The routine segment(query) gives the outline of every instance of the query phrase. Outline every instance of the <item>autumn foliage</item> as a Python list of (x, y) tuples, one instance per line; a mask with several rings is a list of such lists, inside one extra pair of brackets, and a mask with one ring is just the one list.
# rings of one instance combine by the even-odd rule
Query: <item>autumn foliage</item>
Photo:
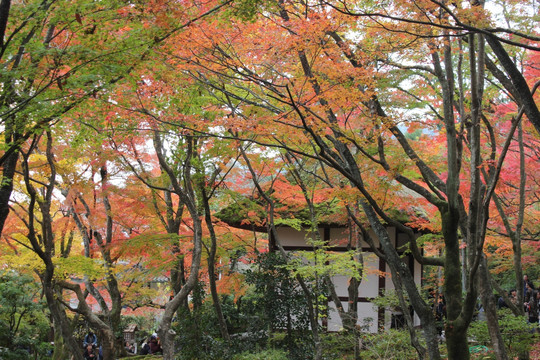
[[(243, 299), (254, 295), (254, 287), (246, 282), (246, 272), (256, 269), (262, 253), (280, 251), (276, 228), (312, 229), (335, 226), (370, 241), (371, 251), (389, 264), (389, 273), (368, 269), (393, 279), (401, 304), (411, 306), (420, 320), (425, 342), (417, 342), (411, 322), (410, 339), (419, 356), (437, 359), (442, 357), (433, 310), (402, 259), (404, 253), (423, 265), (447, 299), (446, 343), (449, 359), (468, 359), (467, 333), (479, 298), (492, 316), (487, 319), (494, 348), (505, 358), (493, 296), (514, 287), (524, 297), (523, 272), (538, 281), (540, 122), (539, 104), (540, 54), (538, 28), (527, 20), (535, 6), (519, 1), (503, 1), (500, 5), (484, 6), (483, 2), (393, 1), (151, 1), (0, 1), (0, 112), (1, 116), (0, 267), (33, 276), (41, 283), (56, 332), (67, 348), (82, 356), (75, 337), (68, 330), (76, 313), (103, 338), (105, 359), (114, 359), (123, 352), (115, 343), (123, 315), (159, 314), (153, 329), (162, 337), (165, 359), (174, 358), (178, 314), (197, 317), (204, 303), (213, 305), (220, 339), (230, 345), (232, 326), (223, 312), (229, 298), (240, 310)], [(291, 264), (285, 266), (306, 299), (332, 296), (317, 289), (327, 279), (305, 273)], [(326, 269), (312, 274), (328, 274), (335, 263), (346, 264), (352, 285), (360, 268), (355, 252), (344, 262), (329, 249), (341, 244), (313, 244), (313, 250), (324, 252)], [(314, 359), (323, 359), (317, 328), (319, 318), (313, 318), (310, 327)], [(404, 249), (389, 242), (389, 229), (398, 229), (407, 239)], [(515, 316), (525, 315), (520, 306), (513, 306)]]

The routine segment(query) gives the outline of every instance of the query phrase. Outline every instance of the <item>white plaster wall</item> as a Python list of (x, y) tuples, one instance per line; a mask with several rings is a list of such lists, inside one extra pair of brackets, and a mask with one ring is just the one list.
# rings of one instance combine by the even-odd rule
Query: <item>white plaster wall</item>
[[(306, 241), (306, 239), (308, 232), (306, 231), (298, 231), (294, 229), (287, 227), (278, 228), (279, 239), (282, 246), (309, 246)], [(322, 229), (319, 232), (322, 240), (323, 237)]]
[[(374, 333), (378, 331), (378, 315), (377, 308), (370, 303), (359, 303), (358, 308), (359, 318), (357, 324), (363, 326), (365, 322), (369, 322), (367, 329), (367, 331)], [(331, 302), (329, 304), (328, 331), (340, 331), (342, 328), (341, 320), (335, 306), (335, 303)], [(345, 312), (348, 308), (347, 302), (342, 302)]]
[[(379, 259), (371, 254), (367, 254), (364, 258), (364, 275), (359, 288), (359, 297), (374, 297), (378, 296), (378, 292), (379, 278), (378, 273), (379, 263)], [(332, 277), (332, 279), (335, 285), (338, 296), (348, 296), (348, 285), (349, 277), (340, 275)]]

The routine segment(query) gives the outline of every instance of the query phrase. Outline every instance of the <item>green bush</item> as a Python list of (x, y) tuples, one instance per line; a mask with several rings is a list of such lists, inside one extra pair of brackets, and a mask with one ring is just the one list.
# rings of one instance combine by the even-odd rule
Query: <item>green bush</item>
[[(506, 347), (509, 357), (514, 357), (524, 353), (529, 352), (536, 339), (536, 335), (531, 325), (527, 324), (525, 317), (521, 316), (517, 317), (508, 309), (502, 309), (498, 311), (499, 317), (499, 324), (504, 343)], [(490, 346), (491, 342), (487, 326), (487, 322), (482, 321), (472, 323), (469, 329), (469, 336), (475, 340), (480, 345)]]
[[(225, 360), (229, 359), (233, 350), (222, 338), (218, 326), (214, 308), (210, 300), (203, 303), (199, 302), (196, 308), (190, 312), (183, 308), (179, 309), (177, 315), (177, 320), (173, 324), (173, 328), (178, 335), (176, 348), (178, 349), (177, 354), (177, 359), (182, 360), (193, 360), (197, 359), (212, 360)], [(198, 296), (203, 295), (201, 286), (197, 290), (202, 292)]]
[(263, 253), (258, 257), (259, 268), (246, 271), (245, 276), (246, 282), (251, 285), (251, 292), (242, 301), (242, 311), (257, 320), (249, 326), (253, 328), (258, 327), (262, 330), (275, 332), (268, 341), (271, 348), (278, 348), (287, 349), (290, 360), (303, 360), (310, 359), (313, 354), (313, 344), (312, 333), (310, 329), (307, 307), (304, 295), (289, 270), (285, 268), (286, 263), (278, 253)]
[(489, 346), (491, 345), (491, 341), (486, 321), (476, 321), (471, 323), (468, 331), (469, 339), (474, 343), (480, 345)]
[(235, 355), (232, 360), (289, 360), (288, 353), (282, 350), (278, 349), (269, 349), (254, 353), (249, 353), (247, 352)]
[[(221, 296), (221, 306), (230, 336), (230, 342), (224, 341), (219, 330), (214, 307), (211, 300), (206, 293), (205, 285), (201, 282), (193, 292), (193, 311), (179, 310), (173, 327), (178, 335), (177, 350), (177, 360), (203, 359), (208, 360), (226, 360), (233, 359), (240, 354), (256, 354), (261, 357), (260, 349), (285, 349), (288, 360), (307, 360), (313, 357), (313, 341), (308, 319), (307, 305), (303, 294), (288, 270), (283, 267), (284, 261), (279, 255), (271, 254), (260, 254), (259, 267), (245, 271), (245, 279), (250, 288), (236, 303), (231, 296)], [(275, 350), (267, 350), (274, 354)]]
[(51, 327), (45, 302), (40, 297), (40, 287), (31, 276), (9, 271), (0, 271), (0, 359), (13, 360), (21, 360), (34, 358), (34, 355), (45, 356), (51, 349), (47, 336)]
[(323, 343), (323, 358), (329, 360), (338, 359), (342, 360), (349, 359), (354, 359), (354, 353), (355, 345), (358, 340), (357, 338), (356, 340), (354, 334), (345, 331), (341, 331), (336, 333), (326, 333), (321, 335), (321, 339)]
[(369, 333), (365, 333), (361, 335), (362, 343), (362, 350), (361, 355), (362, 359), (397, 359), (401, 360), (418, 358), (418, 354), (414, 348), (410, 343), (410, 337), (408, 332), (404, 330), (399, 330), (391, 329), (389, 330), (373, 334)]

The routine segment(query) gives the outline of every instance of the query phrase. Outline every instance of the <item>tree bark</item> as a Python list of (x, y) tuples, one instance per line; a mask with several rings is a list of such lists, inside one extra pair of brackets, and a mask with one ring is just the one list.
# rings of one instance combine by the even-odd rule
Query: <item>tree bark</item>
[[(61, 336), (66, 347), (69, 351), (69, 353), (77, 359), (82, 359), (83, 357), (82, 346), (73, 335), (72, 328), (62, 304), (58, 300), (58, 294), (54, 289), (53, 283), (48, 279), (51, 275), (45, 274), (42, 284), (43, 284), (43, 291), (47, 302), (48, 308), (53, 318), (53, 323), (55, 327), (55, 338), (57, 333)], [(55, 357), (57, 349), (55, 346)]]
[(226, 322), (224, 317), (218, 292), (217, 293), (215, 263), (216, 259), (217, 243), (217, 237), (212, 222), (211, 212), (206, 192), (203, 188), (202, 195), (205, 212), (205, 221), (210, 234), (211, 244), (208, 253), (208, 268), (210, 288), (212, 298), (221, 334), (224, 340), (228, 343), (230, 342), (230, 338)]
[[(23, 153), (22, 167), (25, 186), (29, 196), (28, 213), (28, 218), (26, 225), (28, 229), (28, 233), (27, 237), (31, 245), (33, 250), (43, 263), (44, 269), (40, 276), (44, 293), (50, 313), (51, 313), (56, 330), (60, 330), (66, 345), (74, 356), (82, 359), (82, 351), (81, 346), (73, 335), (69, 320), (61, 301), (62, 297), (59, 288), (57, 288), (54, 278), (55, 265), (53, 263), (52, 258), (55, 250), (54, 243), (54, 234), (52, 230), (52, 220), (50, 212), (50, 207), (51, 199), (55, 185), (55, 179), (56, 173), (52, 153), (52, 140), (49, 132), (48, 134), (47, 149), (47, 157), (50, 168), (49, 183), (44, 187), (46, 188), (45, 195), (39, 196), (31, 181), (28, 161), (30, 153), (33, 151), (38, 139), (35, 139), (27, 153)], [(41, 239), (37, 240), (39, 236), (35, 218), (36, 202), (39, 206), (42, 217), (41, 222)]]
[(519, 97), (520, 102), (529, 120), (534, 126), (539, 135), (540, 133), (540, 112), (525, 79), (500, 42), (496, 37), (488, 33), (485, 38), (505, 70), (507, 75), (511, 81)]
[(193, 240), (193, 249), (192, 262), (190, 274), (185, 284), (180, 291), (175, 295), (173, 299), (166, 304), (162, 319), (160, 323), (157, 331), (162, 343), (163, 355), (164, 360), (175, 360), (175, 344), (176, 332), (171, 328), (172, 320), (177, 310), (186, 299), (198, 280), (199, 269), (200, 265), (202, 249), (202, 226), (199, 218), (194, 215), (193, 222), (193, 227), (194, 231)]
[(487, 319), (488, 330), (490, 335), (491, 341), (494, 351), (497, 360), (507, 360), (508, 358), (505, 345), (499, 327), (497, 313), (497, 305), (493, 296), (493, 292), (486, 258), (484, 254), (478, 272), (480, 295), (482, 303)]
[(3, 166), (1, 182), (0, 187), (0, 234), (2, 234), (3, 228), (10, 211), (9, 202), (13, 188), (13, 180), (15, 173), (19, 156), (19, 151), (13, 151), (5, 160)]

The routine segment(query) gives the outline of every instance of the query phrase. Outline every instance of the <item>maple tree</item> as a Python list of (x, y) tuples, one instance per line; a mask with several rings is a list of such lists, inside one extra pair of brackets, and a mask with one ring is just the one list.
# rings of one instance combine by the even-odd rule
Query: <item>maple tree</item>
[[(181, 84), (173, 91), (172, 83), (180, 80), (167, 78), (165, 74), (160, 79), (145, 75), (145, 81), (138, 84), (137, 99), (119, 94), (118, 100), (125, 100), (110, 119), (112, 123), (118, 122), (110, 132), (116, 150), (129, 170), (151, 191), (154, 210), (162, 227), (170, 238), (172, 261), (168, 269), (164, 263), (159, 267), (170, 274), (171, 297), (163, 306), (165, 312), (157, 331), (160, 335), (165, 356), (173, 357), (175, 332), (171, 328), (172, 319), (181, 305), (187, 309), (187, 296), (196, 287), (200, 277), (203, 247), (207, 254), (208, 280), (222, 336), (228, 340), (228, 332), (222, 312), (215, 279), (218, 242), (210, 202), (227, 173), (228, 162), (235, 157), (225, 142), (216, 143), (214, 139), (198, 135), (189, 129), (189, 125), (203, 117), (211, 117), (211, 113), (196, 109), (196, 95), (192, 88), (183, 89)], [(137, 130), (121, 129), (125, 116), (131, 116), (131, 122)], [(189, 248), (185, 243), (174, 243), (180, 238), (192, 239), (192, 244)], [(130, 132), (141, 141), (123, 137), (123, 131)], [(190, 260), (189, 272), (185, 268), (184, 261), (188, 256)], [(152, 148), (144, 148), (149, 135), (151, 139)], [(173, 112), (168, 108), (170, 99), (176, 104)], [(177, 108), (182, 108), (182, 115), (182, 119), (178, 120)], [(191, 98), (179, 96), (184, 90)], [(170, 98), (164, 94), (174, 94)], [(204, 129), (205, 124), (197, 126)], [(208, 246), (206, 238), (210, 239)]]
[[(12, 248), (15, 253), (20, 246), (33, 252), (32, 267), (38, 271), (46, 297), (49, 310), (53, 316), (56, 331), (62, 334), (70, 352), (76, 354), (81, 351), (80, 342), (73, 337), (71, 321), (65, 310), (81, 314), (87, 322), (99, 334), (104, 356), (111, 359), (117, 352), (116, 335), (120, 330), (120, 317), (123, 306), (133, 304), (125, 294), (139, 290), (133, 285), (134, 278), (132, 257), (117, 251), (121, 244), (140, 228), (144, 228), (143, 217), (135, 218), (135, 212), (120, 213), (118, 209), (126, 209), (132, 200), (126, 201), (119, 191), (126, 191), (110, 184), (106, 166), (88, 157), (93, 150), (87, 147), (87, 157), (69, 158), (69, 154), (74, 155), (69, 147), (61, 143), (55, 143), (56, 154), (53, 150), (52, 132), (48, 132), (44, 143), (40, 142), (38, 136), (30, 149), (22, 151), (25, 191), (16, 195), (21, 199), (13, 209), (22, 223), (22, 227), (10, 227), (10, 232), (3, 235), (11, 237), (18, 246)], [(68, 131), (64, 128), (62, 140), (67, 140)], [(96, 171), (100, 178), (94, 183)], [(45, 147), (43, 156), (39, 155), (43, 146)], [(130, 220), (136, 220), (135, 226)]]
[[(83, 191), (87, 195), (93, 194), (93, 199), (81, 195), (82, 189), (74, 187), (70, 189), (67, 195), (67, 203), (69, 207), (69, 215), (73, 218), (84, 244), (84, 256), (90, 259), (99, 256), (99, 263), (103, 269), (103, 275), (95, 277), (90, 274), (84, 274), (84, 287), (77, 284), (59, 281), (59, 285), (74, 292), (78, 301), (77, 307), (69, 309), (83, 315), (91, 325), (100, 334), (103, 351), (109, 358), (115, 355), (117, 346), (114, 334), (120, 332), (120, 316), (123, 305), (122, 294), (118, 272), (127, 267), (117, 264), (118, 256), (115, 251), (115, 246), (125, 238), (124, 234), (133, 229), (133, 225), (123, 226), (125, 222), (122, 215), (135, 218), (133, 213), (119, 214), (117, 209), (113, 209), (113, 205), (123, 209), (122, 199), (114, 201), (112, 197), (115, 189), (111, 184), (109, 178), (109, 167), (103, 162), (90, 171), (91, 177), (99, 173), (99, 181), (91, 191)], [(106, 320), (105, 322), (97, 316), (88, 305), (87, 291), (99, 305), (100, 313)]]
[[(235, 281), (231, 273), (221, 283), (213, 276), (227, 267), (218, 262), (232, 256), (223, 246), (257, 252), (261, 244), (244, 233), (236, 244), (230, 239), (231, 229), (217, 225), (213, 212), (248, 193), (260, 203), (239, 200), (245, 218), (239, 220), (244, 227), (266, 227), (279, 248), (276, 226), (309, 227), (316, 238), (318, 223), (332, 218), (323, 208), (346, 208), (350, 229), (349, 248), (361, 238), (372, 245), (372, 251), (388, 263), (402, 309), (407, 307), (404, 292), (421, 321), (426, 348), (417, 340), (409, 317), (410, 337), (420, 357), (441, 358), (432, 305), (424, 299), (404, 261), (389, 239), (388, 225), (407, 235), (409, 251), (419, 263), (441, 269), (443, 290), (447, 301), (446, 342), (451, 359), (468, 359), (467, 332), (479, 295), (483, 302), (497, 359), (507, 358), (498, 326), (490, 269), (499, 252), (512, 255), (516, 287), (522, 297), (522, 242), (538, 238), (538, 150), (538, 30), (525, 20), (529, 6), (516, 2), (504, 3), (507, 28), (498, 26), (498, 12), (480, 2), (397, 1), (247, 2), (141, 2), (45, 1), (26, 4), (2, 0), (0, 6), (1, 104), (3, 139), (0, 161), (3, 173), (0, 195), (0, 231), (7, 246), (1, 256), (22, 255), (39, 274), (57, 332), (61, 332), (72, 353), (80, 355), (80, 345), (69, 332), (70, 320), (66, 309), (79, 313), (102, 334), (105, 358), (115, 357), (114, 333), (120, 331), (121, 307), (162, 306), (164, 313), (158, 329), (167, 360), (175, 357), (173, 319), (180, 306), (189, 311), (188, 295), (197, 289), (200, 280), (207, 280), (222, 339), (231, 339), (218, 292)], [(327, 265), (310, 269), (291, 266), (305, 298), (317, 359), (323, 356), (318, 324), (320, 282), (332, 269)], [(156, 302), (144, 284), (161, 275), (170, 279), (170, 298)], [(351, 276), (350, 298), (357, 298), (360, 253), (348, 253)], [(345, 313), (329, 287), (345, 326), (352, 329), (356, 323), (354, 305)], [(437, 253), (430, 254), (417, 229), (441, 234), (432, 238)], [(327, 261), (326, 245), (314, 240), (314, 255)], [(78, 307), (70, 307), (63, 296), (77, 293)], [(368, 226), (377, 234), (380, 247), (368, 235)], [(105, 323), (90, 306), (98, 302)], [(69, 281), (69, 277), (82, 277), (84, 285)], [(300, 210), (308, 220), (293, 217)], [(499, 237), (510, 238), (508, 246)]]
[[(46, 148), (47, 160), (44, 165), (49, 168), (49, 182), (37, 182), (40, 189), (36, 190), (34, 171), (28, 162), (40, 142), (40, 133), (66, 118), (66, 114), (76, 108), (90, 109), (94, 103), (85, 103), (100, 92), (121, 80), (148, 54), (148, 49), (195, 20), (212, 13), (224, 4), (219, 4), (215, 7), (186, 7), (184, 14), (165, 24), (160, 23), (159, 12), (149, 14), (143, 23), (132, 20), (146, 10), (119, 2), (59, 2), (55, 1), (36, 3), (29, 6), (2, 1), (1, 25), (3, 66), (9, 71), (3, 73), (2, 99), (4, 146), (2, 157), (3, 178), (2, 183), (2, 212), (0, 220), (2, 227), (8, 215), (8, 202), (11, 198), (19, 154), (23, 154), (23, 170), (28, 198), (27, 220), (19, 213), (29, 233), (18, 243), (30, 247), (42, 259), (45, 269), (40, 275), (57, 331), (61, 332), (72, 354), (80, 356), (80, 346), (69, 331), (69, 322), (62, 301), (62, 288), (76, 292), (78, 299), (78, 306), (69, 310), (80, 312), (92, 326), (98, 329), (102, 338), (105, 358), (115, 358), (115, 332), (119, 331), (122, 294), (114, 270), (117, 259), (113, 252), (119, 237), (114, 234), (118, 215), (113, 215), (108, 192), (111, 188), (107, 175), (107, 158), (99, 158), (101, 179), (101, 209), (90, 207), (88, 188), (65, 189), (71, 202), (70, 212), (76, 222), (85, 244), (85, 258), (92, 258), (96, 249), (107, 270), (102, 283), (96, 286), (89, 278), (90, 273), (85, 274), (85, 287), (63, 280), (55, 269), (55, 250), (58, 238), (53, 231), (54, 216), (51, 212), (53, 194), (57, 191), (57, 176), (50, 132)], [(94, 314), (87, 302), (87, 290), (100, 305), (101, 312), (109, 317), (109, 325)], [(78, 261), (70, 254), (72, 237), (67, 248), (62, 237), (62, 256), (73, 262)], [(125, 220), (118, 225), (130, 230), (135, 227)], [(39, 205), (39, 228), (36, 228), (36, 204)], [(104, 283), (109, 296), (103, 297)], [(102, 220), (99, 215), (101, 211), (107, 215)], [(84, 267), (87, 273), (92, 267)], [(97, 243), (93, 249), (92, 240)]]
[[(400, 279), (422, 323), (430, 358), (440, 358), (430, 304), (424, 302), (396, 252), (390, 245), (382, 221), (392, 225), (409, 235), (411, 251), (420, 263), (445, 267), (444, 291), (447, 299), (448, 319), (446, 326), (446, 339), (451, 358), (468, 358), (466, 330), (471, 320), (479, 290), (489, 314), (488, 319), (495, 348), (501, 359), (506, 357), (498, 332), (490, 280), (483, 249), (492, 196), (515, 130), (525, 112), (533, 125), (538, 118), (536, 105), (531, 101), (533, 92), (525, 82), (522, 73), (512, 75), (516, 65), (508, 62), (506, 50), (499, 44), (507, 40), (489, 33), (488, 13), (479, 6), (456, 5), (460, 17), (443, 5), (428, 1), (423, 8), (417, 4), (394, 3), (391, 7), (397, 14), (380, 15), (367, 3), (365, 11), (350, 12), (348, 4), (330, 4), (331, 8), (281, 2), (251, 23), (234, 22), (223, 26), (221, 32), (210, 34), (202, 28), (196, 37), (200, 50), (184, 58), (195, 68), (192, 75), (220, 93), (234, 121), (223, 120), (223, 126), (235, 128), (240, 140), (256, 137), (259, 142), (319, 159), (342, 174), (363, 196), (358, 202), (382, 243), (384, 257), (392, 267), (393, 279)], [(384, 207), (368, 182), (375, 173), (379, 176), (377, 183), (391, 185), (396, 182), (416, 193), (428, 212), (437, 209), (433, 229), (443, 231), (445, 249), (442, 257), (426, 257), (421, 254), (410, 226), (398, 223)], [(485, 86), (486, 69), (503, 84), (513, 83), (512, 99), (521, 106), (502, 142), (489, 136), (488, 131), (497, 125), (497, 116), (490, 116), (490, 106), (483, 98), (497, 90)], [(444, 145), (433, 155), (403, 135), (401, 128), (410, 124), (413, 131), (420, 125), (426, 129), (418, 144), (438, 139)], [(505, 67), (503, 71), (494, 68), (486, 43)], [(489, 138), (496, 150), (485, 153), (481, 145)], [(465, 25), (473, 18), (487, 19), (474, 27)], [(467, 257), (462, 263), (460, 246), (467, 247)], [(354, 39), (354, 31), (362, 31), (362, 37)], [(404, 30), (402, 21), (414, 24)], [(481, 166), (487, 167), (483, 180)], [(276, 38), (284, 39), (278, 43), (272, 42)], [(524, 42), (523, 47), (536, 48)]]
[[(216, 4), (212, 2), (201, 4), (185, 3), (183, 9), (172, 12), (166, 10), (167, 5), (155, 1), (152, 12), (137, 5), (114, 0), (101, 2), (52, 0), (23, 3), (4, 0), (0, 6), (0, 61), (2, 65), (0, 108), (1, 119), (4, 126), (2, 152), (0, 163), (2, 167), (2, 185), (0, 189), (0, 233), (9, 211), (9, 202), (19, 154), (19, 148), (35, 134), (45, 130), (59, 121), (66, 114), (100, 92), (112, 87), (141, 64), (152, 48), (195, 21), (213, 13), (228, 3)], [(161, 10), (166, 12), (172, 19), (162, 15)]]
[[(21, 146), (35, 134), (44, 131), (59, 120), (64, 115), (98, 92), (119, 80), (132, 66), (126, 59), (139, 56), (128, 49), (135, 45), (135, 39), (127, 35), (121, 27), (126, 24), (116, 12), (125, 5), (114, 1), (98, 4), (92, 1), (34, 1), (27, 3), (13, 2), (5, 0), (0, 8), (0, 60), (2, 65), (1, 114), (3, 127), (2, 152), (0, 163), (3, 171), (0, 192), (0, 231), (8, 214), (10, 197)], [(144, 42), (144, 38), (138, 37), (136, 41)]]
[[(505, 270), (512, 270), (515, 279), (510, 280), (513, 284), (512, 288), (517, 289), (517, 298), (523, 298), (525, 289), (523, 289), (523, 274), (528, 262), (535, 263), (535, 257), (527, 261), (523, 261), (522, 253), (524, 248), (535, 247), (534, 242), (538, 240), (537, 225), (537, 214), (535, 194), (537, 190), (538, 181), (534, 163), (538, 160), (534, 150), (537, 147), (538, 140), (530, 136), (530, 131), (525, 131), (521, 125), (518, 129), (516, 143), (511, 147), (508, 161), (506, 165), (508, 169), (502, 176), (500, 184), (494, 196), (494, 205), (493, 214), (489, 221), (488, 247), (498, 249), (491, 252), (494, 262), (499, 263), (495, 270), (499, 273)], [(516, 315), (524, 316), (524, 312), (522, 307), (510, 306)], [(510, 260), (511, 264), (500, 265), (500, 255)], [(496, 283), (498, 292), (505, 296), (505, 291)], [(504, 106), (500, 111), (504, 114), (508, 109)], [(509, 239), (511, 244), (506, 244), (504, 239)]]

